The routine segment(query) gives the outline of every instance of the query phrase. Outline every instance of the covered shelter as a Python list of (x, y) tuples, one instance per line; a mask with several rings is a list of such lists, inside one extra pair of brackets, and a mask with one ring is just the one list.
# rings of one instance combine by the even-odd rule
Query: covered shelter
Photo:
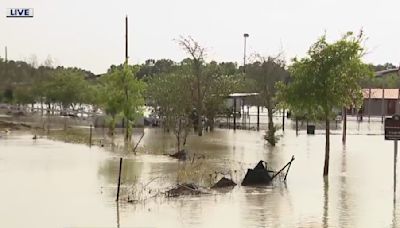
[[(237, 110), (238, 112), (237, 101), (238, 99), (241, 100), (243, 111), (244, 109), (244, 101), (246, 98), (258, 96), (260, 94), (258, 93), (233, 93), (229, 94), (228, 98), (232, 98), (233, 100), (233, 121), (234, 121), (233, 125), (233, 129), (236, 130), (237, 126), (236, 119)], [(257, 109), (257, 130), (259, 130), (260, 116), (260, 108), (258, 104)], [(240, 108), (239, 111), (240, 113)]]

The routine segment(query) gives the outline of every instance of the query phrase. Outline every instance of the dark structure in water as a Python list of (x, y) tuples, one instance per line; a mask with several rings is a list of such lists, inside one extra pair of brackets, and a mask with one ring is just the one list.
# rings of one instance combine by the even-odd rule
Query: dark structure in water
[(217, 188), (232, 187), (238, 185), (235, 183), (230, 179), (223, 177), (218, 181), (218, 182), (211, 187), (212, 188), (214, 189)]
[(264, 166), (263, 161), (259, 161), (259, 163), (252, 169), (248, 169), (248, 170), (241, 184), (243, 186), (265, 185), (269, 185), (271, 182), (273, 178), (270, 174), (271, 171), (268, 171), (266, 166)]

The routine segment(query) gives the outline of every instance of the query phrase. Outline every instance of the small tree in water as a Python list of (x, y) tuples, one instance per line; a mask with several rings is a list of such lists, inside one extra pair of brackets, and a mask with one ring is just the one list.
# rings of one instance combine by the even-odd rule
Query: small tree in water
[(159, 115), (163, 120), (164, 127), (172, 130), (176, 138), (176, 142), (178, 153), (185, 146), (187, 137), (191, 130), (192, 122), (191, 118), (192, 112), (192, 106), (190, 81), (190, 77), (180, 72), (179, 72), (156, 76), (149, 81), (149, 87), (148, 92), (149, 98), (153, 104), (154, 107), (157, 107)]
[(301, 59), (294, 59), (294, 64), (290, 67), (290, 71), (292, 78), (290, 84), (286, 86), (282, 83), (279, 84), (279, 97), (292, 111), (300, 113), (307, 113), (307, 115), (325, 121), (326, 142), (325, 147), (325, 158), (323, 175), (327, 177), (329, 169), (330, 135), (330, 120), (336, 116), (335, 111), (354, 103), (359, 105), (362, 100), (362, 92), (359, 83), (361, 79), (372, 74), (367, 65), (362, 62), (361, 58), (364, 52), (364, 50), (361, 44), (363, 40), (362, 33), (358, 36), (355, 36), (350, 32), (334, 43), (328, 43), (325, 36), (321, 37), (316, 43), (312, 45), (308, 52), (308, 56)]
[(268, 111), (268, 129), (266, 133), (265, 139), (273, 146), (275, 146), (277, 139), (275, 135), (276, 129), (273, 120), (273, 115), (277, 109), (277, 105), (276, 94), (277, 90), (275, 86), (276, 83), (281, 81), (282, 82), (288, 79), (289, 75), (285, 68), (284, 61), (278, 58), (273, 58), (271, 57), (265, 58), (258, 56), (256, 61), (251, 64), (246, 66), (246, 77), (250, 79), (249, 84), (250, 92), (258, 92), (259, 94), (258, 98), (256, 98), (256, 102), (261, 105), (266, 107)]
[(135, 122), (142, 114), (142, 109), (144, 105), (144, 94), (146, 86), (144, 82), (137, 79), (135, 75), (138, 69), (125, 63), (124, 65), (118, 67), (112, 66), (108, 71), (107, 75), (105, 75), (103, 80), (104, 90), (103, 98), (104, 98), (103, 106), (112, 119), (110, 128), (113, 130), (115, 126), (116, 118), (118, 115), (122, 115), (125, 121), (126, 129), (124, 137), (126, 141), (130, 141), (132, 132), (132, 126)]

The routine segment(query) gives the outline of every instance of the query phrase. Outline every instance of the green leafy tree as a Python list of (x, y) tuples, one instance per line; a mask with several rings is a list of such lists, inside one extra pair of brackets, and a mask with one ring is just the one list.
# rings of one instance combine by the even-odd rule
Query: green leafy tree
[(139, 69), (136, 67), (125, 64), (118, 67), (112, 66), (103, 79), (103, 106), (107, 113), (112, 117), (111, 129), (113, 133), (115, 122), (120, 113), (123, 117), (126, 125), (125, 140), (130, 142), (132, 126), (137, 119), (142, 115), (144, 103), (144, 96), (146, 85), (143, 81), (139, 80), (135, 77), (135, 74)]
[(361, 44), (363, 40), (362, 35), (356, 36), (349, 32), (339, 40), (333, 43), (328, 43), (325, 36), (321, 37), (316, 43), (312, 45), (308, 52), (308, 56), (301, 59), (294, 59), (293, 64), (290, 68), (291, 77), (291, 82), (286, 86), (282, 83), (278, 84), (279, 90), (279, 97), (287, 106), (287, 107), (295, 112), (305, 113), (312, 117), (325, 120), (326, 143), (325, 146), (325, 158), (323, 175), (328, 176), (329, 166), (330, 140), (330, 120), (336, 115), (335, 111), (353, 104), (359, 105), (362, 100), (362, 93), (360, 83), (361, 79), (371, 74), (369, 67), (363, 63), (361, 59), (364, 50)]
[(190, 83), (191, 85), (191, 77), (181, 72), (176, 72), (174, 73), (159, 75), (152, 78), (149, 83), (148, 95), (154, 106), (157, 108), (159, 115), (163, 120), (164, 127), (173, 130), (176, 140), (177, 150), (180, 151), (186, 144), (186, 140), (192, 125), (192, 121), (191, 117), (192, 113), (192, 105)]

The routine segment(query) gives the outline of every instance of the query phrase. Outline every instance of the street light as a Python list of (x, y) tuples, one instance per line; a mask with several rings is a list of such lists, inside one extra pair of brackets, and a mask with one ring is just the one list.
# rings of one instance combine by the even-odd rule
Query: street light
[(246, 71), (246, 40), (249, 36), (249, 35), (248, 33), (244, 33), (244, 56), (243, 63), (244, 61), (243, 68), (243, 73), (247, 72)]
[[(246, 40), (249, 36), (248, 32), (243, 34), (244, 38), (244, 50), (243, 67), (243, 72), (245, 75), (246, 71)], [(242, 117), (244, 126), (246, 126), (246, 119), (244, 117), (245, 112), (244, 107), (244, 98), (243, 96), (242, 103), (242, 110), (243, 112)], [(247, 106), (248, 108), (248, 115), (249, 113), (249, 106)]]

